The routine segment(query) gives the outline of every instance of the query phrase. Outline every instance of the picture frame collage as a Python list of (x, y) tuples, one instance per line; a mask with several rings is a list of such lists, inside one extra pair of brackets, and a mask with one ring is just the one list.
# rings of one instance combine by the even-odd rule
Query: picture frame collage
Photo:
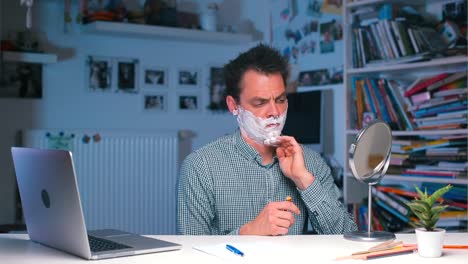
[(139, 59), (98, 56), (90, 56), (86, 58), (85, 82), (87, 89), (91, 92), (102, 93), (141, 94), (141, 108), (144, 112), (155, 113), (165, 113), (172, 111), (187, 113), (194, 112), (192, 113), (200, 112), (203, 108), (202, 96), (203, 92), (202, 77), (202, 71), (201, 67), (180, 67), (171, 71), (168, 67), (161, 65), (145, 65), (141, 66)]

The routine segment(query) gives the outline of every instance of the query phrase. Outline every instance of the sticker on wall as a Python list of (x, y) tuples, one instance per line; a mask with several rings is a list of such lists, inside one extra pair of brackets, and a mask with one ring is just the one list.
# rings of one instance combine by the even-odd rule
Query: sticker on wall
[(75, 136), (73, 133), (67, 135), (63, 132), (59, 132), (59, 134), (58, 135), (54, 135), (49, 132), (47, 134), (46, 132), (47, 143), (47, 147), (50, 149), (57, 149), (64, 150), (73, 151), (73, 140)]

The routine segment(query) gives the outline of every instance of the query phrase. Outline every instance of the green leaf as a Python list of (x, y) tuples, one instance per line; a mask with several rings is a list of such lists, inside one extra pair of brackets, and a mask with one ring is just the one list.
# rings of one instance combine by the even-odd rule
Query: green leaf
[(446, 205), (440, 205), (436, 206), (431, 209), (431, 213), (434, 215), (440, 215), (441, 212), (445, 210), (448, 206)]
[(415, 188), (418, 194), (421, 199), (421, 200), (425, 198), (426, 197), (424, 193), (420, 190), (418, 186), (415, 185)]
[(449, 184), (450, 185), (448, 185), (437, 190), (429, 197), (427, 202), (432, 206), (435, 202), (447, 192), (451, 189), (452, 189), (453, 186)]

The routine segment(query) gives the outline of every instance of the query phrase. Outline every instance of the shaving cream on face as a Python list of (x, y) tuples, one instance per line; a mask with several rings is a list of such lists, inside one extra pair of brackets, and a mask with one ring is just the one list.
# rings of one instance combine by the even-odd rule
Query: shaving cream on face
[(256, 116), (251, 112), (242, 108), (241, 106), (238, 106), (238, 109), (232, 114), (237, 115), (237, 119), (240, 129), (250, 138), (256, 142), (260, 144), (269, 145), (277, 145), (278, 143), (277, 137), (280, 136), (285, 123), (287, 110), (279, 116), (275, 117), (264, 118), (260, 118)]

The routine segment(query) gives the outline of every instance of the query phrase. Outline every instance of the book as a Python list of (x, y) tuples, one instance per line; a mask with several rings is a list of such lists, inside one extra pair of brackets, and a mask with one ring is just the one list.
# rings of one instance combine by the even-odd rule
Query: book
[(363, 38), (363, 32), (362, 34), (363, 29), (362, 28), (358, 28), (358, 45), (359, 43), (358, 50), (360, 51), (358, 54), (360, 53), (362, 60), (362, 64), (365, 66), (368, 60), (368, 56), (366, 54), (368, 49), (366, 48), (365, 43), (366, 43)]
[(414, 130), (414, 127), (407, 112), (407, 106), (405, 103), (404, 97), (399, 93), (398, 88), (394, 87), (396, 84), (392, 81), (388, 81), (386, 86), (388, 93), (390, 96), (391, 100), (396, 107), (397, 111), (398, 112), (400, 117), (403, 119), (406, 130), (410, 131)]
[(383, 192), (376, 189), (377, 188), (372, 188), (372, 194), (376, 197), (380, 199), (388, 205), (400, 213), (404, 216), (408, 216), (412, 213), (411, 212), (407, 206), (403, 205), (396, 201), (391, 197), (387, 194)]
[(430, 85), (428, 85), (426, 89), (429, 91), (432, 91), (438, 88), (457, 80), (462, 78), (466, 78), (467, 74), (467, 71), (459, 71), (461, 72), (456, 72), (451, 74), (445, 78)]
[(459, 79), (450, 83), (444, 85), (438, 88), (437, 91), (442, 91), (454, 89), (461, 88), (466, 88), (467, 86), (467, 80), (464, 78), (460, 78), (462, 79)]
[(454, 123), (456, 124), (450, 124), (432, 125), (428, 125), (420, 126), (416, 129), (421, 130), (440, 130), (459, 129), (463, 129), (467, 128), (466, 122), (465, 124)]
[(385, 20), (381, 20), (382, 26), (390, 45), (389, 45), (392, 50), (395, 59), (396, 58), (400, 57), (405, 55), (400, 54), (400, 52), (397, 46), (398, 45), (396, 42), (395, 35), (392, 28), (391, 27), (390, 21), (387, 19), (383, 19)]
[(424, 90), (427, 86), (432, 84), (445, 78), (450, 74), (447, 73), (442, 73), (437, 75), (429, 77), (419, 79), (417, 83), (410, 87), (408, 89), (405, 93), (404, 96), (409, 97), (414, 94)]
[(388, 112), (388, 108), (387, 108), (384, 100), (384, 96), (380, 91), (379, 86), (377, 83), (376, 79), (372, 79), (368, 78), (367, 81), (370, 85), (372, 87), (371, 91), (371, 95), (374, 96), (376, 108), (377, 108), (378, 114), (380, 113), (379, 117), (381, 117), (381, 119), (389, 124), (393, 123)]
[(440, 161), (466, 161), (468, 157), (466, 153), (462, 154), (452, 155), (437, 155), (417, 156), (411, 156), (410, 154), (409, 160), (413, 162), (421, 162)]
[(376, 210), (376, 213), (379, 219), (381, 224), (386, 231), (393, 232), (397, 232), (401, 230), (407, 226), (407, 224), (402, 221), (398, 218), (393, 216), (392, 214), (385, 210)]
[(390, 41), (387, 36), (385, 32), (385, 30), (383, 26), (383, 23), (380, 19), (379, 22), (375, 24), (376, 26), (377, 31), (379, 35), (377, 35), (381, 38), (383, 46), (383, 47), (386, 53), (388, 59), (392, 59), (396, 58), (390, 45)]
[[(415, 191), (411, 191), (395, 187), (396, 186), (387, 186), (381, 185), (375, 187), (380, 191), (389, 193), (393, 193), (399, 195), (408, 197), (413, 198), (418, 197), (418, 195)], [(442, 200), (441, 198), (440, 200)]]
[(398, 118), (388, 94), (387, 95), (387, 91), (385, 88), (385, 80), (383, 79), (379, 79), (378, 81), (377, 79), (378, 86), (380, 90), (380, 94), (382, 94), (384, 103), (385, 103), (385, 107), (387, 111), (390, 118), (391, 122), (397, 126), (401, 129), (404, 130), (404, 126), (403, 128), (399, 123), (399, 118)]
[(399, 29), (397, 23), (396, 25), (396, 21), (390, 21), (390, 24), (394, 33), (396, 42), (397, 42), (401, 56), (406, 56), (407, 54), (406, 50), (405, 50), (403, 41), (401, 35), (401, 33)]
[(364, 103), (365, 105), (364, 98), (363, 89), (361, 83), (355, 80), (356, 92), (356, 100), (357, 120), (357, 124), (356, 128), (359, 129), (361, 129), (363, 125), (363, 113), (365, 112)]
[(468, 88), (456, 88), (458, 89), (445, 90), (436, 92), (432, 95), (435, 97), (441, 97), (453, 95), (466, 94), (468, 93)]
[(435, 115), (441, 112), (448, 112), (465, 109), (468, 103), (468, 100), (465, 100), (461, 101), (457, 101), (442, 105), (438, 106), (430, 107), (422, 109), (417, 110), (413, 112), (413, 116), (416, 118), (426, 117), (428, 116)]
[(385, 66), (389, 65), (398, 64), (408, 63), (422, 61), (428, 60), (431, 58), (431, 54), (427, 52), (423, 52), (425, 53), (422, 53), (406, 56), (401, 57), (392, 59), (384, 59), (380, 60), (370, 61), (366, 64), (369, 66)]
[(412, 45), (410, 38), (407, 32), (407, 26), (403, 24), (403, 21), (396, 21), (396, 24), (398, 28), (401, 35), (404, 47), (405, 50), (407, 55), (412, 55), (416, 54), (416, 53), (413, 48)]
[(363, 79), (362, 83), (365, 94), (366, 99), (366, 103), (369, 105), (369, 109), (372, 113), (376, 114), (377, 112), (374, 102), (373, 98), (370, 91), (372, 88), (368, 86), (367, 82), (364, 80)]
[(409, 218), (408, 217), (403, 215), (399, 212), (390, 206), (379, 198), (375, 198), (375, 201), (377, 205), (386, 210), (399, 219), (405, 223), (407, 223), (409, 222)]
[(436, 97), (426, 101), (420, 104), (412, 106), (413, 107), (408, 108), (409, 111), (415, 111), (420, 109), (432, 107), (446, 104), (462, 100), (467, 98), (466, 95), (451, 95), (453, 96), (440, 97)]
[(457, 118), (461, 118), (467, 120), (468, 116), (468, 113), (465, 113), (468, 111), (462, 110), (461, 109), (462, 113), (460, 113), (460, 111), (449, 112), (438, 114), (437, 114), (434, 116), (425, 117), (419, 118), (414, 118), (413, 121), (416, 122), (433, 121), (453, 119)]
[(354, 105), (356, 105), (356, 107), (351, 106), (353, 105), (352, 103), (350, 107), (349, 107), (351, 119), (351, 126), (353, 123), (355, 127), (353, 128), (360, 129), (360, 116), (358, 109), (359, 103), (357, 99), (357, 90), (356, 83), (357, 79), (356, 78), (352, 78), (351, 83), (351, 95)]
[(414, 36), (413, 30), (410, 28), (408, 28), (407, 31), (413, 48), (415, 52), (416, 53), (420, 53), (421, 51), (418, 46), (416, 40)]
[(413, 104), (417, 106), (418, 105), (422, 104), (431, 99), (431, 95), (430, 92), (426, 91), (422, 91), (424, 92), (421, 92), (411, 95), (411, 100), (413, 103)]
[(402, 176), (423, 176), (449, 178), (455, 178), (461, 175), (463, 174), (459, 172), (449, 171), (434, 171), (426, 170), (410, 169), (406, 169), (402, 174)]
[(451, 118), (443, 119), (431, 120), (415, 121), (415, 122), (418, 127), (419, 128), (428, 126), (432, 126), (451, 125), (457, 125), (461, 127), (463, 127), (463, 125), (466, 125), (468, 121), (466, 118), (467, 117), (461, 117), (459, 118)]
[(418, 142), (409, 146), (406, 146), (402, 148), (405, 150), (414, 152), (415, 151), (425, 150), (431, 148), (446, 146), (449, 146), (450, 142), (449, 140), (433, 140), (429, 141), (424, 141)]

